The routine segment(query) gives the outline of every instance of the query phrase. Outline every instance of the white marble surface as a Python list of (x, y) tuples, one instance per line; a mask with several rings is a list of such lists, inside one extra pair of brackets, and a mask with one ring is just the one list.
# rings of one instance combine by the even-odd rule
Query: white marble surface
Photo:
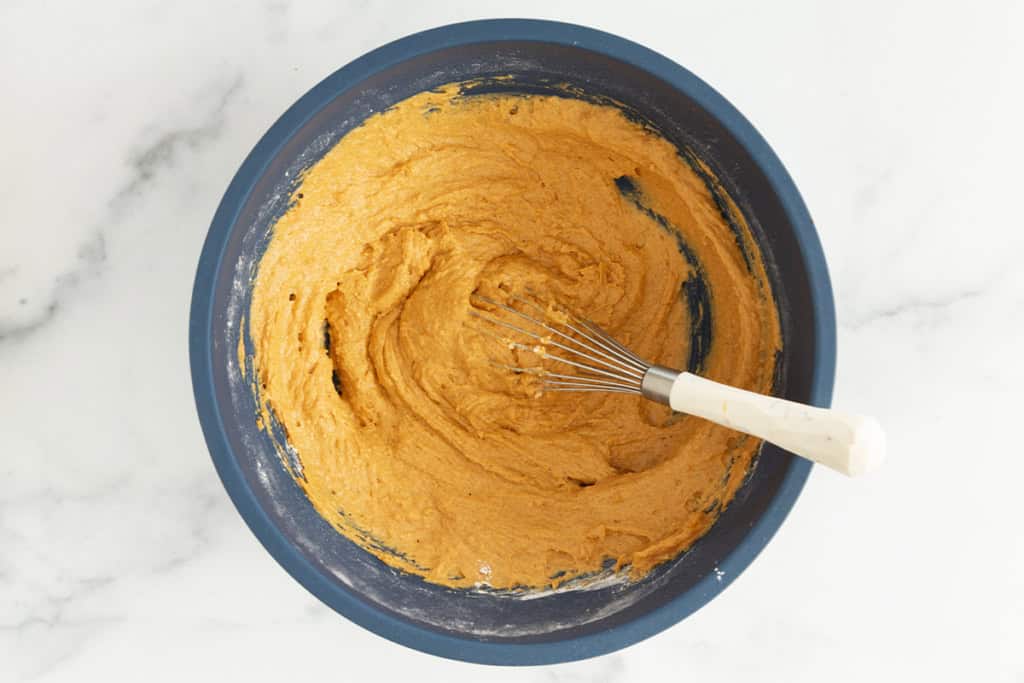
[[(1021, 212), (1024, 103), (1024, 5), (1011, 1), (938, 9), (939, 3), (676, 3), (660, 9), (640, 3), (472, 2), (410, 3), (399, 11), (370, 3), (273, 1), (209, 6), (206, 2), (43, 3), (13, 0), (0, 5), (0, 139), (0, 680), (60, 681), (247, 680), (382, 680), (513, 681), (768, 680), (791, 681), (930, 680), (1024, 681), (1024, 553), (1020, 384), (1024, 383), (1024, 219)], [(791, 517), (765, 552), (729, 590), (686, 622), (624, 652), (574, 665), (516, 670), (463, 665), (400, 648), (350, 624), (312, 598), (265, 553), (231, 506), (212, 468), (193, 409), (186, 350), (187, 311), (196, 260), (215, 205), (244, 155), (280, 112), (322, 77), (370, 48), (413, 31), (457, 20), (509, 14), (563, 19), (593, 25), (645, 43), (693, 69), (734, 102), (762, 131), (791, 170), (818, 224), (834, 277), (841, 325), (837, 404), (876, 413), (890, 430), (891, 460), (879, 474), (856, 482), (816, 469)]]

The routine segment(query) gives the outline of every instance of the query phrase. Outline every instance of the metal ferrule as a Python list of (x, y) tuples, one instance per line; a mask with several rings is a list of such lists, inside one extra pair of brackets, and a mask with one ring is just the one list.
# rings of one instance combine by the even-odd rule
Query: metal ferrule
[(673, 369), (658, 365), (653, 365), (646, 371), (641, 384), (641, 393), (644, 397), (669, 406), (669, 399), (672, 387), (677, 377), (682, 373)]

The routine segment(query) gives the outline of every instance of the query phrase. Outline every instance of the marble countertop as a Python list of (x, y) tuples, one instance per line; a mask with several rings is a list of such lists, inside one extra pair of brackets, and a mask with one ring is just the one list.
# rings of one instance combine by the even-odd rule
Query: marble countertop
[[(402, 9), (364, 2), (111, 2), (52, 5), (14, 0), (0, 6), (3, 160), (0, 173), (0, 679), (23, 681), (252, 680), (640, 681), (666, 678), (697, 681), (1024, 680), (1024, 455), (1019, 434), (1024, 378), (1024, 220), (1021, 216), (1024, 97), (1024, 5), (1008, 0), (946, 10), (933, 3), (673, 3), (671, 8), (631, 3), (474, 2), (410, 3)], [(817, 468), (780, 534), (733, 586), (697, 614), (646, 642), (609, 656), (570, 665), (514, 670), (465, 665), (406, 650), (354, 626), (318, 602), (281, 569), (244, 526), (213, 471), (193, 407), (187, 356), (187, 313), (197, 257), (215, 206), (244, 155), (284, 108), (328, 73), (383, 42), (429, 26), (508, 13), (574, 21), (618, 33), (666, 54), (705, 78), (753, 121), (788, 165), (819, 227), (836, 288), (840, 351), (836, 405), (876, 413), (890, 432), (890, 462), (876, 475), (853, 481)]]

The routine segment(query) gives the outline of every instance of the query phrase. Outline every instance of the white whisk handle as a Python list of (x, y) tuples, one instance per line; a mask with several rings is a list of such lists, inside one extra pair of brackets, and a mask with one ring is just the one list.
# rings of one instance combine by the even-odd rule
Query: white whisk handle
[(795, 454), (850, 476), (860, 475), (874, 469), (885, 459), (886, 441), (880, 424), (873, 418), (805, 405), (728, 386), (685, 372), (676, 376), (669, 393), (669, 404), (673, 410), (698, 416), (716, 423), (766, 440)]

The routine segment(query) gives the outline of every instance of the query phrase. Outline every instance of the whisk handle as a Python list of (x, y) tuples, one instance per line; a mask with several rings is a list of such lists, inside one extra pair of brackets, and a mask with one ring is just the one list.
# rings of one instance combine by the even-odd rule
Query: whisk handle
[(873, 418), (805, 405), (728, 386), (685, 372), (675, 377), (669, 392), (669, 405), (677, 411), (699, 416), (716, 423), (766, 440), (795, 454), (851, 476), (863, 474), (877, 467), (885, 458), (886, 440), (880, 424)]

